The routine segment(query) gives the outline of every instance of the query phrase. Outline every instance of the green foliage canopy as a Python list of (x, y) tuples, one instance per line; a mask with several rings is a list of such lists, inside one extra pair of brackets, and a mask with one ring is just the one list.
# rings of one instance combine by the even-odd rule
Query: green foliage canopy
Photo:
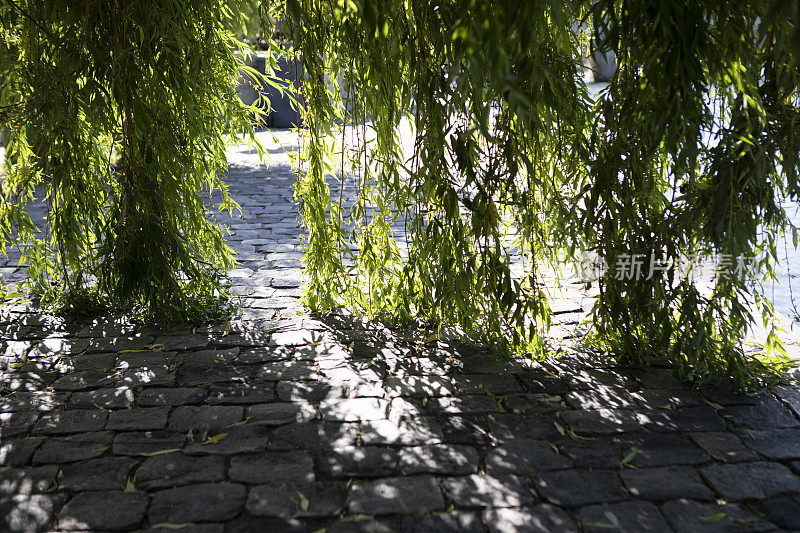
[[(236, 208), (218, 174), (227, 167), (225, 129), (253, 133), (247, 111), (236, 96), (235, 83), (244, 49), (228, 29), (241, 26), (239, 1), (169, 0), (154, 2), (114, 0), (3, 0), (0, 4), (0, 119), (10, 135), (7, 151), (7, 174), (2, 178), (0, 226), (4, 244), (21, 243), (34, 289), (47, 301), (66, 306), (106, 304), (137, 309), (176, 321), (215, 314), (220, 294), (219, 271), (234, 264), (217, 223), (207, 214), (212, 193), (221, 194), (222, 209)], [(44, 195), (48, 210), (45, 227), (37, 227), (25, 209), (38, 193)]]
[[(590, 250), (612, 266), (623, 256), (674, 258), (699, 253), (759, 257), (760, 283), (773, 277), (779, 236), (792, 227), (780, 202), (798, 198), (800, 19), (799, 4), (780, 1), (723, 2), (600, 1), (524, 2), (510, 0), (263, 1), (271, 18), (285, 17), (297, 55), (305, 68), (306, 167), (300, 172), (297, 193), (302, 202), (311, 282), (306, 296), (311, 307), (322, 310), (344, 305), (405, 320), (419, 315), (431, 324), (460, 326), (503, 349), (542, 351), (541, 331), (552, 315), (540, 287), (543, 268)], [(683, 377), (728, 377), (741, 386), (760, 371), (757, 361), (744, 357), (741, 341), (755, 320), (747, 303), (755, 298), (770, 332), (767, 349), (782, 352), (772, 307), (760, 284), (744, 277), (718, 276), (708, 293), (671, 270), (666, 275), (630, 281), (609, 270), (599, 281), (600, 292), (593, 314), (593, 342), (601, 349), (638, 366), (669, 360)], [(596, 102), (589, 97), (579, 70), (590, 38), (598, 51), (614, 51), (619, 67)], [(340, 180), (352, 169), (358, 181), (359, 200), (350, 210), (343, 209), (325, 178), (338, 167)], [(393, 239), (392, 222), (403, 219), (408, 253), (404, 259)], [(413, 149), (409, 158), (397, 132), (406, 118), (412, 123)], [(521, 253), (527, 262), (522, 277), (512, 273), (512, 253)], [(344, 143), (348, 129), (363, 132), (354, 152)], [(344, 91), (330, 90), (328, 79), (341, 79)]]
[[(281, 19), (293, 46), (273, 40), (272, 52), (302, 62), (303, 139), (297, 186), (307, 245), (307, 305), (319, 312), (342, 305), (404, 321), (419, 316), (430, 324), (459, 326), (503, 350), (543, 351), (542, 329), (552, 320), (541, 277), (550, 266), (588, 250), (613, 265), (623, 256), (666, 257), (704, 253), (759, 257), (764, 281), (774, 275), (778, 239), (791, 227), (780, 202), (798, 198), (800, 6), (780, 0), (674, 2), (613, 0), (548, 2), (457, 0), (261, 0), (262, 32)], [(208, 211), (208, 196), (221, 190), (224, 208), (235, 208), (217, 174), (225, 167), (225, 131), (253, 131), (233, 88), (242, 47), (228, 28), (241, 28), (251, 1), (3, 0), (0, 4), (0, 119), (11, 131), (0, 221), (4, 242), (23, 241), (35, 288), (51, 300), (79, 295), (182, 317), (207, 315), (220, 290), (219, 272), (231, 264), (230, 251)], [(767, 348), (781, 350), (771, 306), (761, 286), (737, 277), (717, 278), (709, 293), (674, 273), (630, 282), (608, 273), (602, 277), (593, 319), (596, 346), (638, 366), (669, 359), (682, 377), (726, 376), (743, 385), (757, 370), (741, 350), (745, 332), (755, 321), (746, 302), (755, 298), (771, 331)], [(598, 50), (615, 52), (619, 68), (595, 102), (579, 74), (591, 38)], [(39, 239), (25, 207), (43, 187), (49, 208), (45, 239)], [(358, 200), (350, 206), (330, 184), (332, 177), (357, 180)], [(409, 154), (398, 131), (410, 122), (413, 140)], [(405, 253), (397, 246), (393, 225), (401, 220)], [(512, 268), (515, 254), (525, 258), (522, 276)]]

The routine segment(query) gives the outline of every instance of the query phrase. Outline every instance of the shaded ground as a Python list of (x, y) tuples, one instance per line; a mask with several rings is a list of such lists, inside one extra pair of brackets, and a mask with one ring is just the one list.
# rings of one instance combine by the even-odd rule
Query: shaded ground
[[(673, 380), (669, 371), (600, 370), (576, 356), (565, 362), (498, 361), (480, 349), (448, 338), (425, 343), (426, 331), (398, 333), (341, 315), (320, 321), (298, 314), (300, 259), (289, 169), (279, 163), (266, 172), (251, 156), (235, 153), (229, 183), (244, 212), (232, 225), (234, 246), (243, 264), (230, 277), (245, 309), (233, 324), (179, 331), (133, 328), (109, 318), (88, 323), (66, 323), (19, 305), (3, 309), (0, 325), (0, 530), (115, 530), (146, 529), (192, 531), (486, 531), (753, 531), (800, 528), (800, 390), (786, 387), (745, 397), (711, 389), (694, 393)], [(553, 304), (565, 332), (584, 315), (579, 293), (573, 290)], [(5, 275), (20, 274), (8, 265)]]

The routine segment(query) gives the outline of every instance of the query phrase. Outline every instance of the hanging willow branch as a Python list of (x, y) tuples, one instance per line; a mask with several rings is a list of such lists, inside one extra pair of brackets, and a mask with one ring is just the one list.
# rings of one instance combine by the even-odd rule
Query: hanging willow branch
[[(208, 0), (141, 2), (129, 0), (17, 0), (0, 3), (0, 31), (3, 37), (0, 52), (0, 104), (6, 112), (4, 126), (10, 133), (7, 154), (8, 173), (2, 184), (0, 227), (4, 242), (22, 242), (32, 286), (46, 301), (64, 307), (104, 304), (174, 321), (211, 316), (221, 311), (220, 271), (234, 263), (219, 227), (207, 215), (212, 193), (220, 193), (222, 210), (236, 208), (218, 174), (226, 168), (226, 131), (253, 132), (246, 107), (238, 100), (234, 84), (245, 48), (229, 33), (238, 18), (239, 3)], [(48, 207), (46, 227), (37, 227), (26, 213), (26, 206), (36, 198), (45, 197)]]
[[(302, 203), (310, 280), (306, 302), (319, 312), (342, 305), (404, 321), (415, 315), (434, 325), (457, 325), (502, 349), (542, 353), (541, 331), (550, 323), (550, 310), (541, 289), (541, 272), (556, 259), (591, 251), (612, 267), (624, 257), (677, 258), (698, 253), (760, 257), (761, 282), (772, 276), (776, 237), (789, 223), (780, 201), (798, 197), (798, 59), (798, 6), (783, 2), (628, 2), (616, 0), (559, 2), (399, 0), (381, 1), (263, 0), (264, 12), (273, 20), (284, 18), (305, 71), (306, 171), (300, 173), (296, 194)], [(765, 369), (743, 355), (742, 340), (754, 320), (747, 304), (755, 298), (772, 328), (767, 348), (781, 350), (771, 306), (758, 283), (744, 277), (716, 277), (709, 292), (674, 271), (633, 281), (610, 270), (599, 280), (600, 294), (593, 315), (593, 344), (621, 360), (644, 366), (670, 360), (681, 377), (727, 376), (741, 386)], [(582, 59), (590, 37), (596, 50), (615, 53), (619, 68), (595, 103), (580, 76)], [(365, 130), (337, 178), (344, 180), (350, 171), (358, 180), (359, 199), (347, 210), (331, 198), (331, 171), (347, 149), (336, 142), (348, 129)], [(403, 151), (398, 131), (409, 123), (414, 149)], [(522, 277), (512, 271), (513, 257), (528, 258)], [(330, 80), (338, 80), (345, 91), (329, 90)], [(402, 251), (395, 239), (408, 237)]]

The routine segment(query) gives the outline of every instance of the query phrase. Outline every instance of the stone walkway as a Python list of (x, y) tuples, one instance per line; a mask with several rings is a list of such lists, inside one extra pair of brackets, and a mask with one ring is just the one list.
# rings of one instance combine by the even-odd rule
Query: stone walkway
[[(800, 391), (786, 386), (746, 397), (717, 390), (691, 391), (673, 380), (669, 370), (598, 369), (578, 357), (546, 364), (497, 360), (479, 348), (448, 338), (427, 342), (428, 331), (396, 332), (341, 315), (318, 321), (298, 314), (301, 254), (297, 242), (298, 226), (291, 200), (292, 175), (276, 149), (277, 163), (267, 172), (245, 153), (234, 154), (229, 184), (244, 213), (232, 223), (232, 241), (242, 263), (230, 276), (244, 309), (241, 318), (229, 325), (172, 331), (130, 327), (112, 317), (87, 323), (69, 322), (42, 315), (22, 304), (4, 308), (0, 320), (0, 531), (75, 530), (131, 530), (199, 532), (365, 531), (445, 532), (450, 531), (758, 531), (800, 528)], [(578, 293), (555, 302), (560, 325), (567, 329), (584, 315)], [(3, 274), (20, 275), (11, 263)]]

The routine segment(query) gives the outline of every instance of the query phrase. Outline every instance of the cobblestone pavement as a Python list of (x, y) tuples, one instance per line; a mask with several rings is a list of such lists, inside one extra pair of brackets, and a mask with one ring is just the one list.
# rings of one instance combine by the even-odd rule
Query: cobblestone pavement
[[(231, 225), (241, 267), (229, 273), (244, 307), (241, 319), (226, 325), (167, 331), (128, 326), (111, 317), (82, 324), (41, 315), (23, 304), (4, 308), (0, 325), (0, 531), (58, 530), (239, 531), (415, 532), (480, 531), (756, 531), (800, 528), (800, 390), (785, 387), (745, 397), (716, 389), (692, 391), (673, 380), (669, 370), (598, 369), (577, 357), (545, 364), (518, 360), (504, 361), (451, 337), (424, 343), (425, 331), (395, 332), (339, 314), (320, 321), (297, 313), (301, 279), (297, 219), (291, 201), (291, 175), (280, 160), (267, 172), (245, 154), (235, 154), (229, 185), (243, 212)], [(577, 292), (553, 303), (564, 328), (579, 320), (584, 311)], [(20, 274), (8, 265), (5, 275)]]

